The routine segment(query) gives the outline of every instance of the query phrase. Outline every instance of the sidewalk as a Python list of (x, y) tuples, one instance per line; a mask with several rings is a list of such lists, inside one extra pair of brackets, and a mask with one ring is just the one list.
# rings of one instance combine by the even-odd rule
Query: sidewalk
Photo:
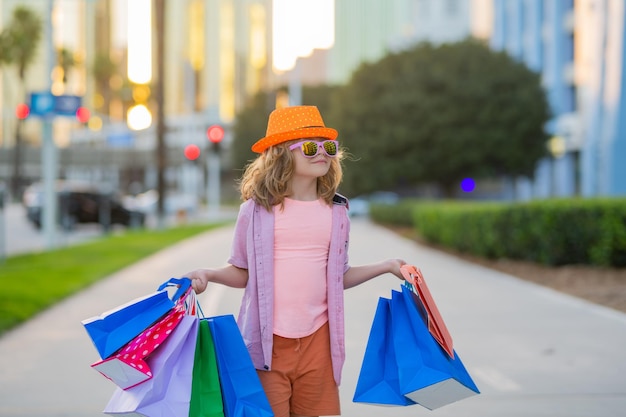
[[(383, 416), (492, 417), (542, 416), (559, 417), (622, 417), (626, 408), (626, 362), (622, 357), (626, 339), (626, 314), (595, 305), (458, 259), (418, 245), (364, 220), (358, 219), (352, 222), (350, 264), (357, 265), (393, 257), (401, 257), (421, 268), (454, 340), (456, 350), (483, 394), (431, 411), (419, 406), (392, 408), (351, 403), (378, 296), (389, 296), (390, 290), (399, 288), (399, 281), (393, 276), (381, 277), (346, 292), (346, 337), (347, 357), (341, 389), (343, 415), (365, 417)], [(162, 282), (201, 266), (222, 266), (228, 257), (233, 227), (227, 226), (182, 242), (117, 273), (50, 309), (0, 339), (0, 417), (91, 417), (100, 416), (115, 386), (88, 366), (99, 358), (80, 321), (152, 291)], [(237, 314), (242, 291), (213, 285), (199, 297), (206, 315)]]

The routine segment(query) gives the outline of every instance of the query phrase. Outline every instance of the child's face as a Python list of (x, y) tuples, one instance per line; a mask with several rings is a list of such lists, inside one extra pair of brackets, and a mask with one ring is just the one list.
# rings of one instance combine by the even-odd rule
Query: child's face
[[(291, 150), (294, 156), (295, 164), (295, 176), (314, 178), (325, 176), (330, 168), (331, 158), (322, 149), (313, 157), (305, 157), (299, 146), (296, 148)], [(321, 148), (321, 142), (325, 140), (320, 138), (305, 139), (309, 141), (319, 142)], [(293, 143), (298, 143), (297, 141)]]

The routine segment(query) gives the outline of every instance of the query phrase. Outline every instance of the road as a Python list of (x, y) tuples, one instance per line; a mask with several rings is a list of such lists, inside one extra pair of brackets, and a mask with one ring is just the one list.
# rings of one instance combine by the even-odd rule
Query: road
[[(0, 258), (21, 254), (48, 250), (47, 244), (44, 233), (36, 228), (28, 221), (24, 207), (17, 203), (11, 203), (6, 205), (4, 210), (0, 210)], [(103, 236), (103, 228), (98, 224), (77, 224), (73, 230), (67, 232), (61, 228), (56, 229), (52, 248), (64, 247), (99, 238)], [(219, 213), (210, 213), (200, 210), (195, 211), (187, 217), (184, 221), (204, 221), (229, 219), (236, 217), (236, 212), (231, 208), (222, 208)], [(156, 228), (156, 216), (152, 213), (148, 213), (146, 219), (146, 228)], [(174, 214), (168, 214), (166, 224), (171, 225), (182, 221)], [(124, 226), (114, 225), (112, 231), (125, 230)]]
[[(4, 230), (4, 240), (0, 237), (0, 256), (10, 256), (19, 254), (46, 250), (47, 246), (44, 233), (36, 228), (28, 221), (24, 207), (20, 204), (16, 203), (10, 203), (5, 205), (4, 210), (0, 210), (0, 233)], [(96, 224), (90, 224), (88, 225), (79, 225), (72, 231), (67, 232), (60, 229), (55, 233), (54, 247), (61, 247), (81, 242), (101, 236), (103, 232), (101, 227)]]

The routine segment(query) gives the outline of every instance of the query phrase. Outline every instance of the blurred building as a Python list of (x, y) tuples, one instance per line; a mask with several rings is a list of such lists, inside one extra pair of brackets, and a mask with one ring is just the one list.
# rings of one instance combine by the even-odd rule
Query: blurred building
[[(166, 177), (173, 188), (185, 187), (190, 169), (203, 178), (202, 163), (191, 168), (183, 155), (183, 148), (190, 143), (200, 145), (204, 161), (209, 147), (205, 131), (209, 125), (218, 124), (226, 127), (225, 143), (230, 139), (229, 128), (237, 111), (249, 97), (272, 84), (271, 0), (188, 0), (164, 1), (165, 28), (155, 28), (155, 1), (149, 0), (0, 0), (0, 31), (8, 22), (16, 6), (25, 6), (40, 16), (44, 24), (44, 33), (34, 61), (27, 69), (25, 83), (22, 87), (12, 66), (3, 66), (0, 75), (0, 108), (2, 112), (0, 146), (0, 181), (6, 181), (11, 175), (15, 125), (15, 105), (28, 100), (30, 92), (50, 91), (56, 95), (81, 95), (83, 103), (91, 112), (89, 123), (80, 123), (72, 117), (54, 117), (53, 136), (59, 152), (60, 165), (58, 176), (107, 183), (123, 189), (135, 181), (148, 188), (154, 187), (156, 179), (155, 98), (157, 75), (155, 47), (158, 34), (163, 34), (165, 41), (164, 97), (168, 162)], [(42, 120), (30, 116), (24, 124), (23, 176), (28, 183), (41, 177), (40, 149), (42, 138)], [(72, 64), (62, 72), (58, 55), (63, 49), (73, 58)]]
[(517, 184), (517, 196), (522, 199), (555, 196), (572, 196), (625, 195), (626, 190), (626, 128), (623, 115), (626, 110), (625, 57), (626, 46), (625, 3), (620, 0), (494, 0), (492, 48), (504, 50), (533, 70), (539, 72), (554, 116), (546, 127), (551, 138), (548, 145), (553, 156), (542, 161), (538, 167), (534, 181), (520, 180)]
[(364, 61), (372, 62), (381, 58), (388, 52), (405, 48), (423, 41), (435, 43), (452, 42), (464, 39), (473, 33), (471, 8), (475, 0), (395, 0), (391, 1), (369, 0), (341, 0), (335, 2), (336, 12), (335, 44), (329, 52), (327, 67), (328, 80), (333, 83), (344, 83), (348, 81), (352, 73)]

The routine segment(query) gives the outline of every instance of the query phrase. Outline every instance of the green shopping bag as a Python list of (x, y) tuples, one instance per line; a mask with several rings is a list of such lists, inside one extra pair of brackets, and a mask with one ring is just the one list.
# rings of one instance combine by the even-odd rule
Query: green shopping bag
[(208, 323), (205, 319), (201, 319), (199, 323), (198, 333), (194, 361), (191, 398), (190, 405), (189, 416), (198, 417), (224, 417), (223, 403), (217, 365), (215, 347)]

